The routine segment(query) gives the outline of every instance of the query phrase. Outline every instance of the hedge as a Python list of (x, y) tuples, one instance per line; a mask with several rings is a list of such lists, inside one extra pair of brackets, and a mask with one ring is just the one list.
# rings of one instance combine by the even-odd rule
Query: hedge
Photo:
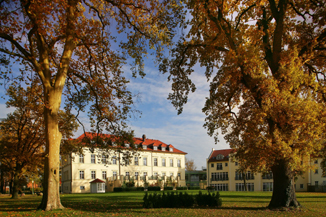
[(188, 187), (188, 190), (200, 190), (200, 187), (198, 186), (192, 186)]
[(115, 187), (114, 190), (114, 192), (118, 192), (131, 191), (144, 191), (144, 187)]
[(181, 187), (176, 187), (176, 190), (187, 190), (189, 189), (185, 186)]
[(143, 200), (143, 207), (146, 208), (169, 208), (192, 207), (196, 206), (205, 207), (218, 207), (222, 205), (222, 201), (220, 198), (219, 192), (214, 193), (202, 194), (202, 192), (200, 192), (196, 195), (190, 195), (185, 192), (179, 192), (175, 194), (174, 192), (152, 193), (145, 192), (145, 194)]
[(170, 187), (164, 187), (164, 190), (173, 190), (173, 187), (169, 186)]
[(160, 191), (161, 190), (160, 186), (149, 186), (148, 189), (148, 191)]

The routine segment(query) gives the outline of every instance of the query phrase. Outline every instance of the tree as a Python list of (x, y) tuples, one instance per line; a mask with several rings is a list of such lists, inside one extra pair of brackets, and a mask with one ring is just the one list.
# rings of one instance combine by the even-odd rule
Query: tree
[(41, 166), (43, 161), (43, 147), (45, 143), (44, 139), (44, 125), (42, 115), (43, 110), (42, 103), (39, 98), (34, 96), (36, 86), (30, 88), (26, 90), (20, 87), (11, 86), (8, 90), (8, 94), (11, 99), (7, 102), (7, 106), (13, 106), (17, 109), (12, 113), (8, 114), (6, 119), (3, 120), (0, 127), (2, 134), (0, 141), (0, 154), (1, 164), (7, 167), (13, 175), (12, 198), (17, 200), (18, 196), (19, 184), (20, 179), (24, 178), (24, 171), (34, 171), (36, 168)]
[[(128, 56), (134, 59), (132, 67), (133, 75), (139, 74), (144, 76), (142, 55), (146, 53), (148, 47), (154, 49), (157, 58), (162, 58), (163, 47), (170, 44), (174, 33), (173, 28), (177, 26), (184, 13), (178, 13), (179, 6), (175, 1), (163, 0), (141, 0), (136, 2), (128, 0), (117, 1), (111, 0), (100, 1), (96, 0), (57, 0), (44, 2), (40, 0), (33, 1), (27, 0), (5, 0), (0, 3), (1, 14), (0, 16), (1, 28), (0, 32), (1, 44), (0, 50), (3, 54), (23, 63), (23, 67), (33, 70), (42, 83), (44, 100), (44, 112), (46, 151), (44, 174), (44, 195), (39, 209), (49, 210), (62, 208), (59, 195), (59, 151), (62, 136), (58, 128), (58, 115), (63, 93), (65, 102), (65, 110), (77, 109), (74, 113), (78, 118), (80, 113), (89, 108), (88, 114), (94, 131), (99, 132), (103, 129), (117, 135), (126, 128), (126, 120), (132, 109), (132, 96), (125, 85), (129, 82), (123, 75), (122, 67)], [(23, 68), (21, 78), (27, 80), (28, 76)], [(3, 78), (11, 77), (6, 74)]]
[(196, 87), (190, 76), (196, 63), (206, 68), (205, 74), (210, 84), (210, 92), (203, 110), (206, 115), (206, 127), (209, 135), (214, 136), (218, 143), (218, 129), (225, 135), (224, 137), (236, 151), (236, 156), (249, 162), (251, 171), (268, 170), (273, 171), (274, 186), (273, 195), (268, 208), (296, 206), (300, 205), (295, 196), (294, 181), (295, 174), (299, 171), (306, 169), (299, 164), (303, 155), (310, 155), (318, 152), (322, 147), (321, 142), (325, 134), (325, 115), (326, 89), (325, 85), (326, 35), (325, 25), (326, 17), (326, 6), (324, 1), (289, 1), (285, 0), (227, 1), (223, 0), (215, 1), (186, 1), (187, 6), (192, 17), (184, 24), (191, 27), (187, 35), (179, 41), (178, 45), (173, 49), (171, 60), (165, 59), (160, 66), (161, 71), (170, 73), (169, 78), (173, 81), (172, 88), (173, 92), (168, 97), (181, 114), (189, 93), (195, 91)]
[(188, 171), (192, 171), (196, 170), (197, 167), (196, 167), (193, 159), (187, 159), (186, 157), (185, 162), (185, 169)]

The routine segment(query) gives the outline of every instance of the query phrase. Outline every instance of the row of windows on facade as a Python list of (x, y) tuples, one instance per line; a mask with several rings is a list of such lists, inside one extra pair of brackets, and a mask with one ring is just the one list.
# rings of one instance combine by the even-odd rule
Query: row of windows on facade
[[(229, 180), (228, 172), (218, 172), (214, 173), (211, 173), (211, 181), (222, 181)], [(247, 180), (254, 180), (255, 176), (251, 171), (248, 171), (244, 174), (240, 172), (236, 171), (235, 174), (235, 180), (243, 180), (245, 176), (246, 181)], [(273, 179), (273, 176), (271, 172), (270, 173), (266, 173), (262, 175), (262, 179)]]
[[(223, 170), (223, 163), (216, 163), (216, 170)], [(318, 160), (317, 158), (314, 162), (314, 164), (318, 164)], [(214, 163), (211, 163), (211, 167), (214, 168)], [(316, 169), (315, 172), (315, 174), (318, 174), (318, 169)], [(235, 166), (238, 166), (238, 162), (235, 162)], [(228, 163), (225, 163), (225, 167), (229, 166), (228, 165)], [(301, 165), (303, 165), (303, 161), (301, 161)]]
[[(79, 178), (81, 179), (85, 179), (85, 171), (79, 171)], [(96, 179), (96, 171), (91, 171), (91, 179)], [(102, 179), (106, 179), (107, 177), (107, 173), (106, 171), (102, 171)], [(136, 177), (136, 180), (139, 175), (140, 175), (139, 172), (134, 172), (134, 176)], [(117, 172), (115, 171), (113, 171), (112, 174), (113, 177), (117, 177)], [(125, 176), (129, 177), (131, 173), (127, 172), (126, 171)], [(154, 177), (158, 177), (159, 174), (156, 172), (154, 172)], [(145, 177), (147, 176), (147, 172), (143, 172), (143, 177)], [(162, 172), (162, 176), (166, 176), (166, 173), (164, 172)], [(174, 177), (174, 173), (170, 173), (170, 176)], [(181, 173), (176, 174), (180, 177), (181, 177)]]
[[(101, 160), (102, 164), (104, 164), (108, 163), (107, 158), (107, 156), (103, 155), (100, 157), (102, 158)], [(96, 163), (96, 156), (92, 154), (91, 157), (91, 163), (94, 164)], [(84, 155), (81, 154), (79, 157), (79, 163), (84, 163)], [(112, 158), (112, 164), (116, 165), (117, 163), (117, 158), (118, 157), (114, 156)], [(134, 165), (139, 165), (139, 159), (138, 157), (134, 157)], [(143, 157), (143, 166), (147, 166), (147, 157)], [(154, 166), (158, 166), (158, 158), (154, 158), (153, 160), (154, 162)], [(166, 159), (163, 158), (162, 161), (161, 166), (166, 166)], [(177, 167), (181, 168), (181, 160), (178, 159), (177, 162)], [(174, 165), (174, 163), (173, 159), (170, 159), (170, 167), (173, 167)], [(129, 165), (129, 162), (126, 162), (126, 165)]]
[[(213, 184), (210, 186), (216, 187), (214, 188), (218, 191), (229, 191), (229, 187), (227, 183), (222, 183), (220, 184)], [(271, 182), (267, 182), (263, 183), (263, 191), (273, 191), (273, 183)], [(235, 183), (236, 191), (246, 191), (244, 183)], [(247, 191), (254, 191), (254, 183), (246, 183), (247, 185)]]

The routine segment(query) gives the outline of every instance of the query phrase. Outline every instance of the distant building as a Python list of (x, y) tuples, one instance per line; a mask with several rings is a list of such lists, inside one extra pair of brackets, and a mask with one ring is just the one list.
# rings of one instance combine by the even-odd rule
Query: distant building
[(207, 179), (207, 175), (206, 168), (205, 170), (201, 170), (187, 171), (186, 169), (185, 173), (186, 185), (189, 187), (197, 186), (199, 187), (201, 182), (202, 184), (203, 182), (203, 186), (206, 186)]
[[(119, 158), (114, 151), (115, 147), (113, 143), (112, 150), (109, 150), (110, 159), (109, 157), (96, 147), (92, 152), (88, 147), (83, 148), (83, 154), (73, 153), (67, 156), (62, 156), (62, 193), (84, 193), (91, 192), (90, 185), (90, 183), (96, 179), (98, 179), (106, 182), (105, 188), (107, 192), (112, 185), (112, 181), (117, 180), (121, 180), (122, 182), (131, 180), (136, 182), (136, 186), (143, 186), (151, 180), (176, 180), (179, 186), (185, 186), (185, 157), (186, 153), (176, 148), (170, 144), (166, 144), (158, 140), (146, 138), (144, 134), (142, 138), (134, 138), (133, 140), (136, 146), (143, 148), (137, 152), (137, 155), (133, 156), (130, 161), (126, 165), (119, 161)], [(125, 151), (130, 150), (129, 144), (125, 144)], [(90, 133), (86, 133), (88, 138), (92, 138), (94, 135)], [(84, 134), (76, 139), (82, 141)], [(103, 137), (111, 137), (107, 134), (102, 134)], [(91, 190), (95, 193), (95, 188)], [(96, 183), (100, 183), (98, 180)]]
[[(244, 191), (245, 189), (243, 178), (241, 172), (240, 174), (237, 170), (239, 166), (237, 161), (232, 161), (231, 158), (234, 149), (214, 150), (214, 148), (207, 159), (207, 186), (213, 186), (219, 191)], [(326, 191), (326, 176), (322, 176), (322, 170), (320, 166), (322, 159), (320, 158), (313, 158), (305, 158), (308, 162), (314, 169), (306, 171), (296, 180), (295, 185), (296, 191)], [(247, 171), (246, 175), (246, 179), (247, 187), (248, 191), (273, 191), (273, 176), (271, 172), (266, 174), (258, 173), (252, 173), (251, 171)]]

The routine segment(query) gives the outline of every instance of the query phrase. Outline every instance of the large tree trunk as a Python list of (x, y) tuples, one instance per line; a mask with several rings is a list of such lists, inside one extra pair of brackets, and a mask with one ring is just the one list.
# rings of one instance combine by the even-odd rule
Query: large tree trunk
[(0, 193), (3, 194), (5, 193), (4, 186), (5, 186), (4, 183), (4, 177), (3, 173), (4, 173), (2, 169), (0, 171), (1, 176), (0, 174), (0, 189), (1, 187)]
[(272, 168), (274, 185), (273, 188), (273, 193), (272, 198), (268, 207), (271, 209), (286, 208), (293, 206), (294, 207), (299, 207), (300, 203), (297, 201), (295, 193), (294, 180), (293, 174), (290, 168), (289, 163), (288, 161), (284, 160), (278, 160)]
[(59, 131), (58, 120), (58, 112), (60, 107), (62, 90), (56, 90), (51, 88), (47, 89), (45, 87), (45, 102), (47, 102), (44, 109), (44, 114), (46, 133), (46, 148), (45, 157), (44, 172), (43, 195), (42, 202), (38, 208), (47, 211), (57, 209), (63, 209), (60, 199), (59, 188), (59, 164), (60, 146), (62, 135)]
[(18, 199), (18, 190), (19, 178), (17, 173), (14, 173), (13, 178), (12, 194), (12, 197), (10, 198), (14, 199)]

